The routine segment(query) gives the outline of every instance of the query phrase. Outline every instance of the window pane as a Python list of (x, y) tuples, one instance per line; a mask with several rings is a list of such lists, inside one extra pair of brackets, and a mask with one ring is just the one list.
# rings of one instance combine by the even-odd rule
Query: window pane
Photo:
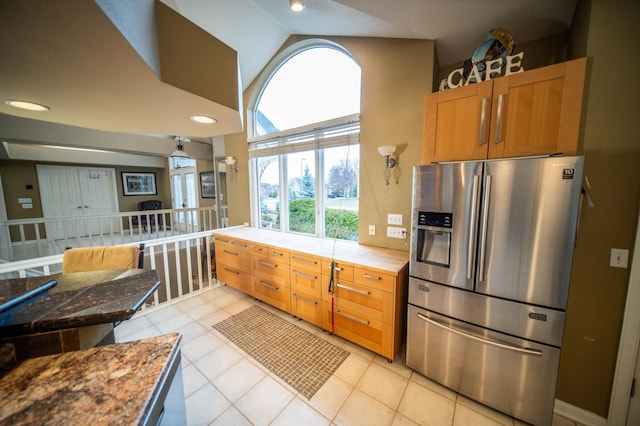
[(325, 210), (325, 237), (356, 241), (358, 237), (359, 174), (359, 145), (348, 146), (326, 149), (324, 154), (325, 198), (324, 202)]
[(360, 68), (351, 57), (336, 49), (325, 47), (317, 47), (301, 51), (281, 65), (268, 82), (257, 104), (255, 118), (255, 135), (259, 136), (353, 114), (360, 113)]
[(257, 158), (257, 167), (259, 191), (260, 221), (259, 228), (272, 229), (280, 229), (279, 173), (279, 162), (277, 156)]
[(305, 152), (297, 153), (287, 155), (288, 173), (288, 183), (287, 190), (289, 205), (289, 231), (315, 235), (316, 231), (315, 227), (316, 223), (315, 213), (316, 209), (315, 192), (315, 154), (312, 150)]

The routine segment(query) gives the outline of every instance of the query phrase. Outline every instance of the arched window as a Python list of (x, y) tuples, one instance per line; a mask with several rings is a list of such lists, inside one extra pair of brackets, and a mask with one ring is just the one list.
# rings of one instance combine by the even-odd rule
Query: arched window
[(252, 198), (253, 219), (256, 226), (262, 228), (356, 241), (358, 231), (360, 72), (360, 67), (346, 51), (338, 46), (325, 43), (320, 45), (294, 47), (275, 58), (272, 64), (273, 71), (262, 87), (253, 110), (253, 137), (249, 138), (249, 150), (255, 186)]

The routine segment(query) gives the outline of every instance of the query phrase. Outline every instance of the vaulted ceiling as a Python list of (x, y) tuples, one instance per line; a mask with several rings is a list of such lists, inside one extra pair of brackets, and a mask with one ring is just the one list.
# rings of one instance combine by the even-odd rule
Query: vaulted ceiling
[[(0, 73), (0, 158), (23, 158), (29, 151), (16, 145), (46, 144), (105, 148), (124, 153), (165, 157), (176, 147), (172, 136), (182, 135), (204, 143), (187, 144), (187, 150), (196, 158), (210, 158), (212, 138), (243, 130), (241, 94), (291, 34), (435, 39), (440, 66), (446, 66), (468, 58), (493, 27), (504, 27), (512, 31), (517, 44), (565, 31), (569, 28), (577, 0), (305, 0), (307, 7), (300, 13), (291, 12), (287, 0), (107, 0), (10, 0), (0, 2), (0, 49), (4, 58)], [(8, 99), (29, 100), (47, 105), (52, 109), (46, 113), (18, 110), (5, 104)], [(202, 125), (188, 119), (193, 114), (209, 115), (218, 119), (216, 124)]]

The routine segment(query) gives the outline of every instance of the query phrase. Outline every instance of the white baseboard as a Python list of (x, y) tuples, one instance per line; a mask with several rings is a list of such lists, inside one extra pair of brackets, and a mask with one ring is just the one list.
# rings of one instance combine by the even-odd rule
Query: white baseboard
[(554, 413), (574, 421), (582, 425), (589, 426), (606, 426), (607, 420), (604, 418), (593, 413), (560, 400), (555, 399)]

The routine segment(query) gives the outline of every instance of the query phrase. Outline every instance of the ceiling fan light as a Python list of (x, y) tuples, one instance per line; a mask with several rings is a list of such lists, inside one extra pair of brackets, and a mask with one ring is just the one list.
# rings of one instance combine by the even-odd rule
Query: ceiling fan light
[(306, 6), (306, 5), (303, 0), (291, 0), (289, 1), (291, 10), (295, 12), (299, 12), (303, 10)]

